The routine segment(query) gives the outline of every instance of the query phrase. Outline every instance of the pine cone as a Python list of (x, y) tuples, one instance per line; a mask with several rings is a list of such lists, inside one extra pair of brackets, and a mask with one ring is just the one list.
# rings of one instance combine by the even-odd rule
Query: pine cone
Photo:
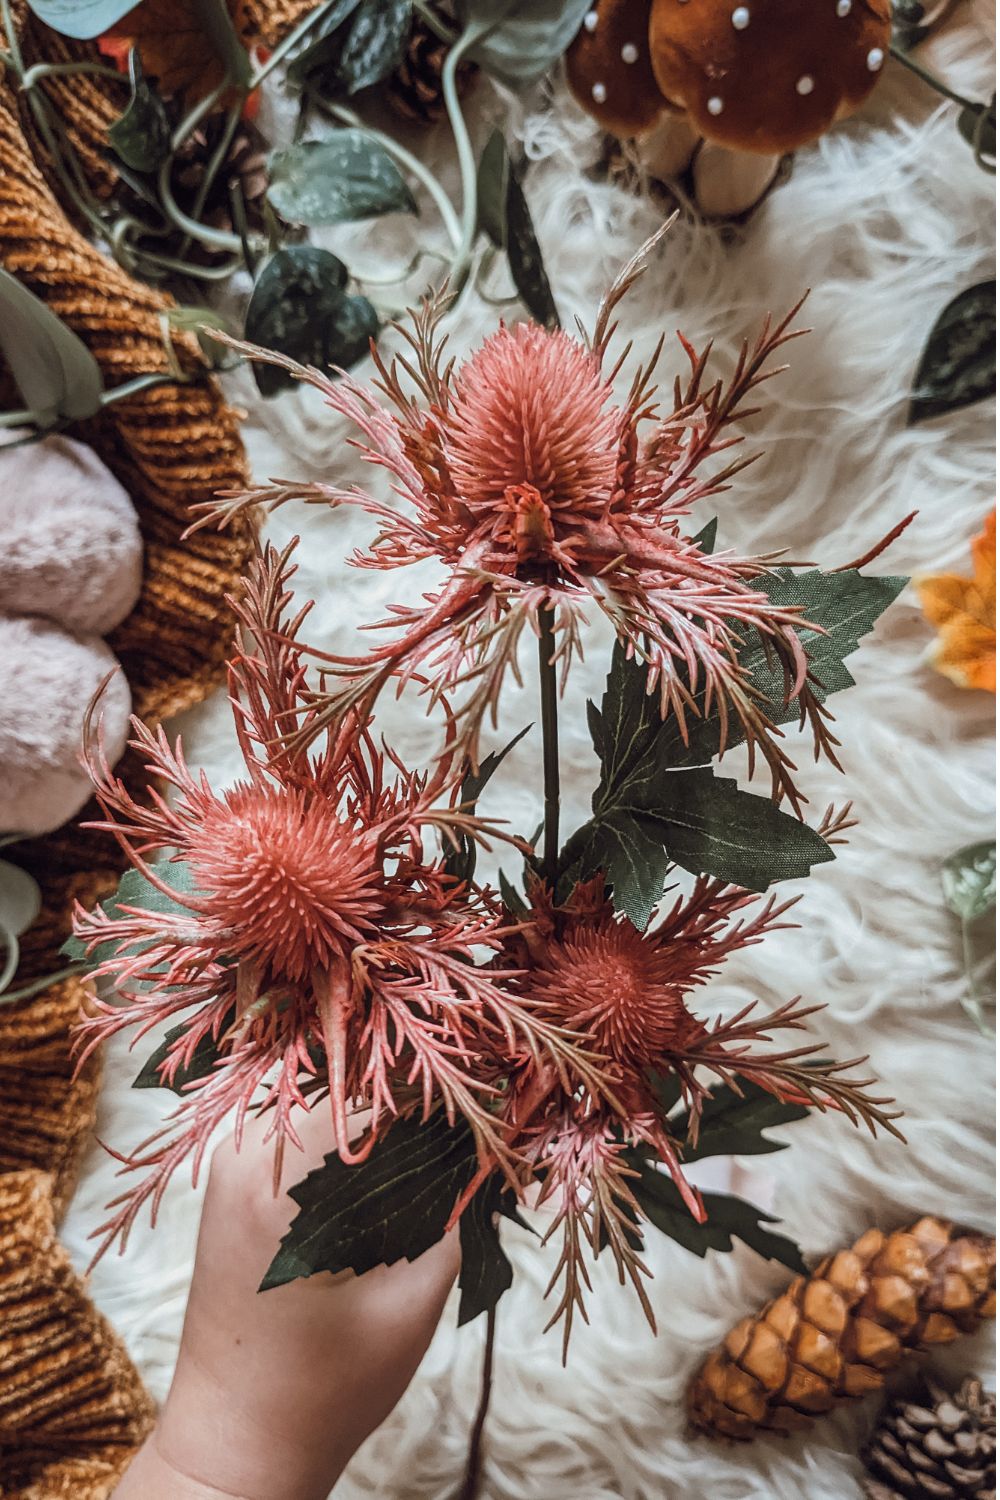
[(953, 1394), (928, 1377), (924, 1377), (918, 1399), (897, 1398), (886, 1407), (862, 1457), (870, 1476), (862, 1482), (866, 1500), (995, 1500), (996, 1476), (996, 1396), (984, 1393), (981, 1382), (969, 1376)]
[[(223, 162), (214, 177), (199, 219), (210, 227), (233, 231), (230, 185), (237, 182), (241, 188), (249, 228), (260, 229), (263, 223), (262, 215), (268, 180), (266, 161), (267, 146), (262, 134), (251, 122), (243, 120), (237, 128)], [(225, 125), (225, 116), (209, 118), (186, 139), (177, 153), (173, 175), (173, 183), (180, 207), (192, 213), (208, 166), (219, 142)]]
[[(396, 71), (386, 82), (384, 97), (395, 113), (411, 122), (429, 124), (439, 121), (445, 114), (442, 86), (442, 72), (449, 49), (419, 14), (414, 12), (413, 23), (405, 54)], [(456, 85), (460, 96), (466, 92), (478, 70), (475, 62), (460, 63), (456, 73)]]
[(872, 1228), (851, 1247), (824, 1259), (809, 1277), (801, 1277), (757, 1315), (743, 1319), (707, 1359), (688, 1389), (688, 1410), (693, 1425), (710, 1435), (748, 1440), (763, 1430), (785, 1434), (808, 1425), (816, 1415), (829, 1411), (837, 1401), (857, 1397), (883, 1385), (885, 1373), (899, 1365), (906, 1353), (948, 1343), (995, 1314), (995, 1239), (963, 1230), (928, 1216), (910, 1227), (887, 1235)]

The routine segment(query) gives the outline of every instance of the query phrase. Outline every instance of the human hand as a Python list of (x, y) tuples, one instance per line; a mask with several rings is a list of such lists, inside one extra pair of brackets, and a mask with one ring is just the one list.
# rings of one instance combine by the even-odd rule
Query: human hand
[(215, 1150), (205, 1199), (194, 1271), (175, 1377), (155, 1429), (113, 1494), (116, 1500), (324, 1500), (351, 1456), (399, 1401), (429, 1345), (460, 1264), (459, 1236), (453, 1232), (415, 1261), (377, 1267), (363, 1276), (321, 1274), (261, 1293), (256, 1290), (296, 1209), (286, 1191), (320, 1161), (332, 1142), (329, 1116), (321, 1103), (300, 1128), (306, 1154), (288, 1148), (278, 1195), (272, 1193), (272, 1151), (261, 1146), (261, 1123), (249, 1124), (239, 1153), (231, 1139)]

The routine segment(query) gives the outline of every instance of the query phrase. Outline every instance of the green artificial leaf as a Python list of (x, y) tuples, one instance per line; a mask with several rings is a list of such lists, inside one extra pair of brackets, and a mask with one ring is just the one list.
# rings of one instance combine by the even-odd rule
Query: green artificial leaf
[(513, 1194), (505, 1187), (499, 1174), (494, 1173), (479, 1189), (462, 1215), (459, 1224), (462, 1260), (458, 1283), (461, 1293), (458, 1321), (459, 1327), (494, 1307), (513, 1281), (513, 1270), (500, 1241), (498, 1218), (503, 1215), (525, 1228), (531, 1228), (517, 1211)]
[(165, 106), (158, 94), (144, 77), (138, 48), (133, 47), (129, 54), (129, 73), (132, 92), (130, 102), (121, 116), (108, 129), (108, 139), (117, 155), (126, 166), (141, 172), (152, 172), (169, 154), (171, 130)]
[[(160, 1044), (146, 1060), (132, 1085), (133, 1088), (164, 1088), (182, 1096), (190, 1083), (208, 1076), (213, 1070), (219, 1055), (217, 1037), (210, 1035), (201, 1038), (193, 1050), (189, 1061), (180, 1065), (174, 1073), (172, 1081), (166, 1082), (161, 1074), (161, 1067), (167, 1060), (173, 1045), (189, 1031), (188, 1024), (184, 1022), (168, 1031)], [(235, 1005), (226, 1012), (220, 1026), (220, 1036), (232, 1025), (236, 1015)]]
[(505, 251), (514, 284), (523, 303), (536, 321), (549, 328), (559, 327), (559, 319), (529, 210), (516, 168), (510, 158), (502, 133), (496, 129), (491, 135), (482, 154), (477, 175), (477, 210), (479, 226), (497, 247)]
[[(697, 1143), (684, 1145), (683, 1153), (685, 1162), (721, 1155), (764, 1155), (785, 1149), (789, 1142), (771, 1139), (762, 1133), (767, 1129), (807, 1118), (810, 1112), (806, 1106), (784, 1102), (752, 1082), (741, 1080), (739, 1092), (725, 1082), (715, 1085), (703, 1105)], [(676, 1133), (686, 1133), (686, 1114), (684, 1120), (676, 1122)]]
[[(469, 770), (463, 778), (459, 796), (460, 803), (467, 811), (474, 812), (480, 795), (505, 758), (528, 732), (531, 726), (527, 725), (500, 750), (491, 752), (482, 759), (477, 770)], [(472, 838), (464, 835), (460, 837), (458, 848), (450, 850), (444, 862), (446, 869), (458, 879), (470, 881), (475, 871), (477, 846)]]
[(378, 83), (392, 74), (402, 61), (412, 26), (412, 0), (339, 0), (311, 34), (309, 46), (290, 65), (288, 76), (293, 86), (308, 86), (324, 96), (343, 98)]
[(711, 555), (715, 550), (717, 542), (718, 524), (718, 518), (714, 516), (692, 539), (705, 555)]
[(700, 1224), (693, 1217), (670, 1178), (650, 1163), (635, 1157), (634, 1162), (640, 1175), (629, 1182), (641, 1210), (653, 1226), (702, 1259), (710, 1249), (729, 1253), (733, 1248), (733, 1240), (738, 1239), (763, 1257), (778, 1262), (800, 1275), (808, 1272), (800, 1249), (794, 1241), (764, 1227), (779, 1220), (736, 1196), (713, 1193), (702, 1194), (707, 1220)]
[(287, 222), (313, 226), (368, 219), (392, 212), (417, 212), (414, 197), (388, 152), (361, 129), (341, 129), (322, 140), (302, 142), (275, 152), (270, 156), (268, 198), (272, 206)]
[(78, 420), (93, 416), (100, 408), (104, 386), (100, 368), (85, 344), (39, 299), (6, 270), (0, 269), (0, 348), (18, 390), (36, 425), (44, 430), (62, 420)]
[(424, 1123), (414, 1118), (398, 1121), (361, 1164), (347, 1165), (333, 1153), (290, 1192), (299, 1209), (260, 1286), (263, 1290), (324, 1271), (354, 1270), (359, 1275), (380, 1264), (392, 1264), (401, 1259), (415, 1260), (441, 1238), (458, 1198), (473, 1178), (477, 1162), (474, 1136), (465, 1121), (450, 1125), (440, 1111)]
[(136, 0), (29, 0), (29, 8), (35, 15), (59, 34), (79, 40), (91, 40), (103, 34), (135, 7)]
[(964, 139), (972, 146), (979, 164), (990, 170), (995, 166), (996, 152), (996, 94), (989, 101), (972, 107), (965, 105), (958, 117), (958, 128)]
[[(137, 870), (130, 868), (124, 872), (115, 893), (100, 905), (111, 918), (130, 908), (157, 913), (175, 913), (182, 916), (189, 916), (189, 909), (162, 891)], [(114, 955), (119, 948), (118, 939), (111, 939), (98, 945), (88, 956), (83, 941), (72, 935), (62, 945), (60, 953), (93, 969)], [(151, 866), (158, 880), (181, 896), (196, 890), (189, 867), (185, 863), (163, 860)], [(147, 943), (127, 944), (122, 952), (140, 953)]]
[(950, 302), (937, 319), (921, 356), (911, 391), (907, 425), (913, 425), (986, 398), (994, 393), (996, 384), (996, 280), (987, 280), (966, 289)]
[(560, 883), (559, 895), (565, 897), (576, 883), (602, 870), (612, 888), (615, 907), (626, 914), (638, 930), (645, 930), (653, 909), (661, 898), (670, 863), (659, 826), (624, 809), (615, 809), (588, 824), (588, 837), (582, 851)]
[(592, 0), (458, 0), (456, 10), (463, 27), (477, 37), (465, 54), (496, 78), (514, 87), (530, 84), (542, 76), (564, 53), (579, 30), (586, 12), (591, 8)]
[(498, 885), (501, 898), (507, 911), (517, 917), (522, 917), (527, 915), (529, 909), (526, 902), (501, 869), (498, 878)]
[[(345, 369), (362, 357), (378, 330), (377, 314), (365, 297), (347, 295), (348, 268), (328, 251), (307, 245), (290, 245), (277, 250), (258, 276), (246, 315), (245, 336), (248, 341), (288, 354), (299, 361), (325, 367), (334, 364)], [(268, 397), (294, 384), (293, 378), (280, 368), (255, 364), (254, 375), (261, 393)]]
[(942, 881), (946, 902), (950, 910), (965, 923), (976, 921), (996, 908), (996, 841), (984, 841), (961, 849), (951, 856), (942, 867)]

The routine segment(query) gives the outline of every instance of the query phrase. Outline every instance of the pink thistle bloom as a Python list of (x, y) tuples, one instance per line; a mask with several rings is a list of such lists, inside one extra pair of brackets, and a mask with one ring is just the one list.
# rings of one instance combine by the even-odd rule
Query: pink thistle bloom
[[(466, 1118), (483, 1161), (513, 1177), (513, 1157), (491, 1104), (497, 1092), (497, 1057), (513, 1051), (564, 1077), (570, 1057), (600, 1096), (600, 1078), (570, 1039), (505, 988), (509, 970), (475, 961), (503, 943), (502, 920), (422, 849), (425, 833), (482, 840), (497, 828), (472, 816), (457, 803), (461, 767), (449, 751), (423, 776), (380, 753), (356, 714), (327, 737), (319, 754), (284, 749), (279, 726), (299, 705), (305, 678), (295, 634), (307, 610), (287, 620), (289, 557), (270, 550), (255, 561), (238, 614), (251, 639), (231, 665), (232, 702), (248, 777), (219, 795), (188, 770), (181, 748), (134, 720), (134, 747), (174, 794), (138, 804), (97, 752), (89, 765), (107, 822), (94, 825), (115, 834), (133, 864), (167, 901), (166, 909), (77, 910), (74, 930), (89, 952), (102, 949), (95, 974), (113, 981), (116, 992), (81, 1023), (83, 1055), (120, 1030), (134, 1029), (137, 1039), (167, 1019), (183, 1022), (159, 1069), (168, 1085), (191, 1063), (199, 1044), (212, 1040), (219, 1059), (208, 1076), (189, 1083), (174, 1121), (126, 1159), (126, 1170), (145, 1169), (142, 1182), (117, 1200), (105, 1242), (126, 1235), (143, 1202), (151, 1199), (154, 1214), (169, 1176), (191, 1157), (196, 1171), (214, 1129), (235, 1106), (238, 1139), (248, 1109), (270, 1109), (278, 1153), (288, 1139), (299, 1145), (292, 1117), (320, 1090), (329, 1092), (335, 1146), (345, 1161), (361, 1161), (396, 1116), (443, 1107), (449, 1119)], [(364, 1137), (353, 1143), (348, 1111), (356, 1107), (372, 1112)], [(148, 862), (160, 850), (187, 869), (185, 884), (170, 883), (171, 864)]]
[(732, 424), (753, 414), (747, 398), (772, 373), (767, 361), (793, 336), (790, 315), (743, 348), (729, 382), (706, 382), (706, 360), (681, 339), (691, 373), (675, 385), (671, 407), (661, 414), (652, 377), (660, 353), (636, 373), (624, 405), (613, 400), (613, 381), (622, 361), (608, 368), (612, 310), (639, 273), (638, 256), (614, 283), (588, 341), (526, 323), (500, 328), (460, 366), (445, 361), (445, 340), (437, 330), (445, 302), (427, 302), (400, 331), (412, 351), (386, 365), (373, 349), (380, 377), (371, 388), (342, 373), (336, 380), (278, 354), (238, 344), (245, 354), (280, 366), (323, 393), (330, 407), (356, 424), (362, 456), (390, 474), (401, 509), (332, 485), (281, 481), (207, 505), (201, 523), (225, 519), (246, 504), (280, 505), (291, 499), (364, 508), (382, 525), (368, 552), (355, 556), (358, 567), (393, 568), (436, 557), (449, 572), (443, 587), (416, 608), (396, 607), (380, 627), (395, 633), (360, 658), (324, 655), (324, 684), (312, 701), (316, 714), (298, 733), (299, 741), (358, 704), (368, 707), (386, 681), (422, 674), (432, 700), (465, 684), (461, 731), (474, 758), (480, 723), (496, 709), (503, 676), (516, 666), (518, 640), (527, 624), (537, 635), (541, 611), (553, 612), (555, 652), (565, 679), (587, 600), (606, 614), (629, 651), (648, 665), (648, 690), (658, 692), (662, 714), (675, 714), (684, 734), (689, 716), (719, 708), (724, 745), (729, 715), (736, 715), (748, 739), (750, 758), (759, 748), (771, 767), (776, 790), (797, 804), (790, 761), (736, 654), (748, 633), (758, 637), (784, 666), (788, 695), (798, 695), (820, 747), (832, 756), (834, 744), (808, 682), (808, 658), (797, 632), (810, 627), (798, 608), (778, 607), (752, 581), (768, 570), (768, 558), (706, 552), (684, 529), (693, 503), (718, 493), (750, 459), (736, 460), (708, 476), (705, 463), (739, 441)]
[[(793, 901), (764, 900), (751, 915), (742, 916), (760, 897), (704, 877), (645, 933), (614, 911), (600, 876), (576, 886), (566, 903), (557, 906), (540, 880), (529, 884), (530, 914), (505, 938), (500, 960), (514, 971), (507, 983), (539, 1017), (587, 1038), (606, 1061), (601, 1073), (610, 1085), (601, 1098), (593, 1097), (582, 1079), (568, 1091), (552, 1070), (514, 1059), (512, 1083), (501, 1107), (514, 1145), (541, 1187), (540, 1202), (552, 1202), (556, 1212), (549, 1236), (561, 1228), (565, 1241), (549, 1290), (563, 1280), (561, 1299), (549, 1326), (563, 1317), (567, 1342), (574, 1309), (585, 1314), (584, 1290), (589, 1284), (584, 1249), (610, 1246), (623, 1281), (628, 1274), (653, 1322), (642, 1280), (648, 1273), (640, 1258), (642, 1214), (629, 1182), (636, 1177), (635, 1150), (662, 1161), (684, 1201), (699, 1222), (706, 1217), (700, 1194), (684, 1179), (683, 1144), (696, 1142), (708, 1074), (739, 1091), (741, 1079), (759, 1086), (786, 1102), (840, 1111), (874, 1131), (879, 1124), (898, 1136), (890, 1099), (870, 1095), (872, 1079), (843, 1076), (866, 1059), (817, 1064), (822, 1042), (778, 1052), (762, 1046), (776, 1030), (802, 1030), (805, 1019), (824, 1007), (788, 1002), (769, 1016), (755, 1016), (753, 1003), (730, 1019), (708, 1025), (689, 1009), (690, 995), (717, 971), (723, 959), (780, 926)], [(687, 1114), (678, 1137), (665, 1124), (656, 1081), (674, 1080)]]

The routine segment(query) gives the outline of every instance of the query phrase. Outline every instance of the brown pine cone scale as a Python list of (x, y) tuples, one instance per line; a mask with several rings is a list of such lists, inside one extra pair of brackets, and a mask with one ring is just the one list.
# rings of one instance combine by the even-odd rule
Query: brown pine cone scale
[(885, 1408), (862, 1456), (868, 1473), (862, 1483), (866, 1500), (995, 1500), (996, 1476), (996, 1397), (984, 1394), (981, 1382), (970, 1377), (952, 1394), (932, 1379), (926, 1377), (917, 1398), (899, 1397)]
[(995, 1241), (986, 1235), (963, 1231), (930, 1216), (906, 1228), (887, 1234), (872, 1228), (853, 1245), (824, 1259), (808, 1277), (800, 1277), (755, 1316), (742, 1319), (704, 1363), (688, 1388), (688, 1413), (694, 1426), (712, 1436), (749, 1440), (763, 1430), (787, 1435), (839, 1403), (883, 1386), (886, 1372), (896, 1368), (907, 1354), (948, 1343), (995, 1314)]

